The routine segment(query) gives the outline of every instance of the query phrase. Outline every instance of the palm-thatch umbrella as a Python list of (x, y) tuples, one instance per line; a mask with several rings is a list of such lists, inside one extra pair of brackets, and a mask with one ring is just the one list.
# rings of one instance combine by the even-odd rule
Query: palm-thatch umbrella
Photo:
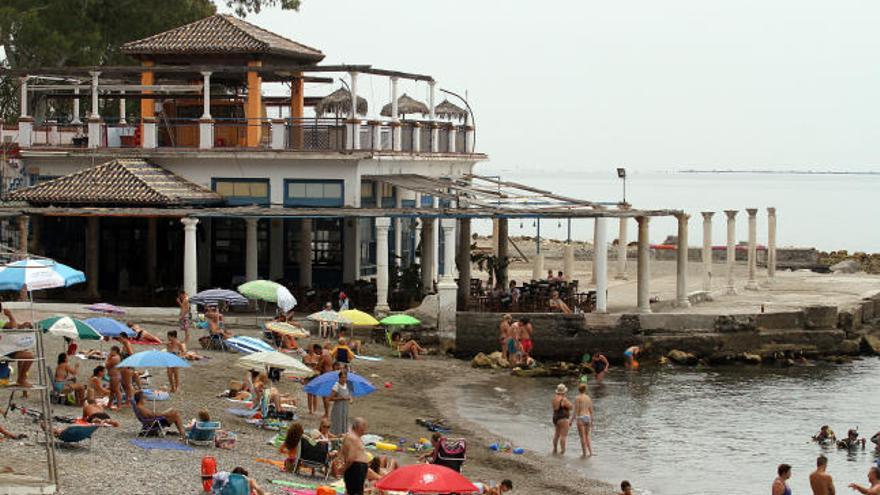
[(435, 115), (446, 118), (464, 120), (468, 117), (468, 111), (450, 102), (445, 98), (440, 104), (435, 107)]
[[(398, 114), (401, 115), (414, 114), (419, 113), (426, 116), (430, 111), (427, 105), (404, 94), (398, 98)], [(389, 103), (382, 107), (381, 114), (382, 116), (391, 117), (392, 108), (392, 104)]]
[[(351, 109), (351, 93), (344, 88), (340, 88), (320, 100), (315, 107), (315, 111), (317, 115), (322, 116), (327, 114), (348, 115)], [(361, 115), (366, 115), (368, 108), (367, 100), (365, 98), (358, 96), (357, 101), (357, 113)]]

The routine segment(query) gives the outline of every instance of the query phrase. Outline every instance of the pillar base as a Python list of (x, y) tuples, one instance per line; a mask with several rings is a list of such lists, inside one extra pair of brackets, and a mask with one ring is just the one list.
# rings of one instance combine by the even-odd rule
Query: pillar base
[(441, 347), (446, 353), (455, 350), (457, 329), (456, 325), (457, 309), (457, 284), (449, 279), (444, 279), (437, 283), (438, 295), (438, 335)]
[(756, 281), (755, 280), (751, 280), (749, 281), (748, 281), (745, 287), (746, 290), (753, 291), (758, 291), (759, 287)]
[(629, 278), (628, 275), (619, 273), (612, 277), (616, 280), (621, 280), (625, 281), (630, 279)]
[(640, 314), (647, 314), (652, 313), (652, 309), (650, 307), (646, 308), (640, 307), (639, 309), (638, 307), (636, 312)]
[(375, 306), (374, 311), (376, 315), (382, 317), (386, 316), (391, 313), (390, 306), (386, 303), (379, 303)]
[(692, 306), (689, 300), (689, 299), (680, 299), (676, 301), (676, 307), (681, 308), (688, 308)]

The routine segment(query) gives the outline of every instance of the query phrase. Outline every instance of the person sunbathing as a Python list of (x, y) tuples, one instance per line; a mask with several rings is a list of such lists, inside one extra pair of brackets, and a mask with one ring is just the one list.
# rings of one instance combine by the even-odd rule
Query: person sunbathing
[(162, 344), (162, 340), (145, 330), (137, 324), (130, 321), (125, 323), (131, 330), (135, 332), (135, 335), (133, 340), (138, 341), (151, 343), (156, 344)]
[(141, 418), (158, 420), (159, 424), (164, 427), (170, 427), (173, 423), (181, 437), (185, 439), (185, 431), (180, 414), (177, 410), (170, 408), (161, 412), (154, 412), (144, 404), (144, 392), (139, 390), (134, 395), (135, 404), (134, 406), (137, 410), (138, 414)]
[(234, 380), (230, 380), (227, 390), (219, 394), (218, 397), (239, 401), (247, 401), (252, 399), (252, 395), (240, 381)]
[(199, 423), (207, 423), (211, 422), (210, 413), (205, 409), (201, 409), (203, 410), (198, 411), (196, 418), (192, 419), (185, 429), (190, 430), (195, 427)]
[(296, 399), (292, 396), (286, 394), (282, 394), (274, 387), (270, 386), (268, 377), (266, 373), (260, 373), (254, 383), (255, 391), (254, 398), (261, 398), (267, 390), (270, 404), (274, 405), (276, 411), (279, 413), (283, 411), (285, 406), (297, 406)]
[(93, 369), (93, 375), (88, 380), (87, 398), (92, 399), (98, 399), (108, 397), (110, 396), (110, 388), (104, 384), (104, 379), (106, 372), (106, 368), (102, 364)]
[(490, 486), (486, 483), (476, 482), (473, 484), (478, 488), (480, 495), (502, 495), (513, 490), (513, 481), (506, 479), (496, 486)]
[(344, 337), (340, 337), (338, 340), (338, 345), (331, 350), (331, 354), (335, 359), (336, 362), (346, 365), (350, 364), (355, 358), (355, 352), (348, 346)]
[(95, 400), (96, 399), (87, 399), (84, 405), (83, 404), (82, 416), (87, 423), (103, 426), (119, 427), (118, 421), (113, 420)]
[(74, 393), (76, 405), (81, 405), (85, 396), (86, 388), (85, 386), (76, 382), (78, 368), (78, 364), (73, 366), (68, 363), (68, 355), (65, 353), (58, 354), (57, 367), (54, 374), (54, 382), (55, 392), (63, 396), (67, 396), (70, 392)]
[(166, 348), (167, 352), (174, 354), (184, 359), (191, 361), (196, 361), (204, 359), (206, 358), (192, 351), (188, 351), (185, 343), (179, 340), (177, 330), (172, 330), (167, 332), (168, 342)]
[(383, 477), (398, 468), (398, 464), (396, 460), (388, 456), (382, 455), (374, 455), (369, 464), (367, 476), (368, 481), (375, 481)]
[(4, 438), (8, 438), (13, 440), (17, 440), (26, 438), (27, 435), (23, 434), (15, 434), (6, 429), (1, 426), (0, 427), (0, 433)]
[(284, 463), (284, 467), (285, 471), (297, 474), (294, 469), (298, 455), (298, 450), (303, 436), (304, 430), (302, 424), (296, 422), (289, 426), (284, 440), (279, 448), (279, 452), (286, 456)]
[(248, 481), (250, 491), (251, 495), (266, 495), (266, 492), (264, 490), (253, 478), (249, 477), (249, 474), (247, 470), (241, 467), (235, 467), (232, 472), (234, 474), (239, 474), (245, 477)]
[(399, 353), (401, 358), (410, 358), (415, 360), (418, 359), (419, 354), (423, 354), (427, 352), (424, 348), (419, 345), (415, 340), (411, 339), (405, 341), (403, 340), (400, 332), (393, 332), (391, 337), (392, 343)]

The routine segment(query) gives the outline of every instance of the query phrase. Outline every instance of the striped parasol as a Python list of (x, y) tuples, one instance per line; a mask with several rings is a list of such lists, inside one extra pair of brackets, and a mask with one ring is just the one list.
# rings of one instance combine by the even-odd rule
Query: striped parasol
[(246, 306), (249, 304), (247, 298), (237, 292), (230, 290), (217, 288), (202, 291), (194, 295), (190, 300), (192, 303), (203, 306), (210, 305), (218, 305), (222, 303), (228, 306)]
[(258, 339), (246, 336), (237, 336), (225, 340), (224, 342), (227, 346), (240, 353), (249, 354), (259, 352), (271, 352), (275, 350), (272, 346)]

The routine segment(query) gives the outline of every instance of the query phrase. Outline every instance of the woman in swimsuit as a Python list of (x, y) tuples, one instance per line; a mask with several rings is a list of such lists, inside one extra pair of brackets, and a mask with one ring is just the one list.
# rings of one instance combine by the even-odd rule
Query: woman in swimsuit
[(791, 466), (787, 464), (779, 464), (777, 471), (778, 475), (773, 481), (771, 495), (792, 495), (791, 488), (788, 486), (787, 481), (791, 476)]
[(609, 363), (607, 359), (604, 355), (598, 352), (593, 355), (591, 362), (591, 366), (594, 370), (596, 381), (600, 384), (603, 380), (605, 375), (610, 367)]
[(136, 333), (134, 339), (135, 341), (146, 342), (156, 344), (162, 344), (162, 340), (140, 327), (138, 324), (131, 322), (126, 322), (127, 326)]
[(110, 388), (104, 385), (103, 381), (106, 371), (104, 366), (99, 365), (93, 369), (93, 376), (89, 378), (87, 396), (88, 399), (99, 399), (110, 396), (111, 394)]
[(57, 366), (54, 376), (54, 381), (55, 391), (61, 395), (65, 396), (73, 391), (76, 405), (82, 405), (85, 396), (86, 388), (84, 385), (76, 383), (78, 369), (78, 365), (72, 367), (68, 362), (68, 356), (65, 352), (58, 355)]
[[(126, 397), (126, 401), (133, 396), (135, 385), (134, 380), (137, 375), (133, 368), (123, 367), (125, 368), (119, 368), (121, 379), (120, 383)], [(121, 334), (114, 339), (121, 344), (120, 353), (121, 361), (131, 356), (134, 352), (133, 348), (127, 335)]]
[(593, 456), (591, 441), (591, 435), (594, 413), (592, 400), (587, 393), (587, 384), (581, 383), (578, 387), (579, 394), (576, 397), (574, 405), (574, 415), (582, 449), (582, 457)]
[(567, 435), (570, 427), (571, 411), (573, 406), (566, 396), (567, 392), (567, 387), (563, 384), (559, 384), (556, 389), (556, 394), (552, 402), (553, 415), (552, 420), (555, 427), (555, 431), (553, 439), (553, 454), (565, 454)]

